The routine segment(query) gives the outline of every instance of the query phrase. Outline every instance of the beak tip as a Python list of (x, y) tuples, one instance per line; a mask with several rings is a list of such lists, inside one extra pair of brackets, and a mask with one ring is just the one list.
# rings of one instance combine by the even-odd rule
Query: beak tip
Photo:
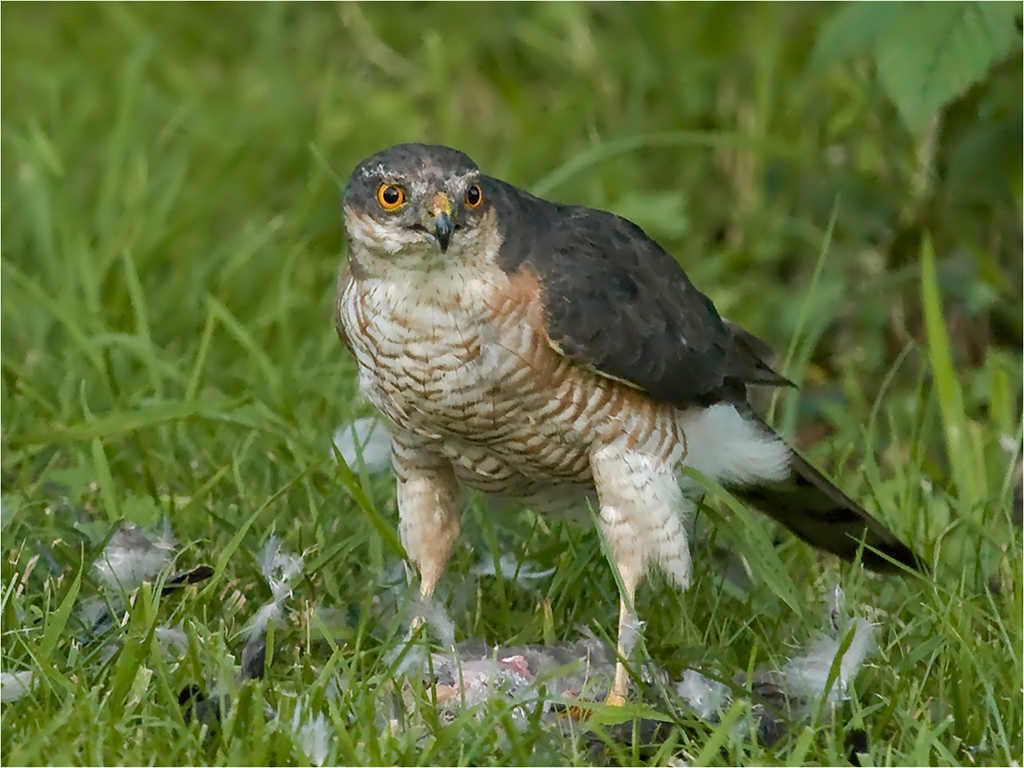
[(436, 216), (433, 223), (432, 232), (437, 241), (442, 253), (446, 253), (449, 247), (454, 228), (453, 222), (447, 213), (443, 212)]

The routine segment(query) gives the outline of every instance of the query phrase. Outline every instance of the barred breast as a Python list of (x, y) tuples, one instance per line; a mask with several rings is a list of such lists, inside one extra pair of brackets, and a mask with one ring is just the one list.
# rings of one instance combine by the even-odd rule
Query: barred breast
[(338, 325), (358, 362), (361, 392), (390, 420), (395, 438), (396, 463), (414, 460), (426, 450), (450, 461), (460, 481), (480, 490), (522, 500), (537, 508), (562, 508), (593, 488), (589, 456), (599, 448), (616, 445), (674, 463), (683, 456), (682, 440), (674, 408), (653, 401), (630, 386), (576, 366), (553, 349), (546, 337), (536, 283), (526, 276), (510, 277), (496, 270), (438, 284), (402, 285), (376, 278), (343, 277), (339, 292)]

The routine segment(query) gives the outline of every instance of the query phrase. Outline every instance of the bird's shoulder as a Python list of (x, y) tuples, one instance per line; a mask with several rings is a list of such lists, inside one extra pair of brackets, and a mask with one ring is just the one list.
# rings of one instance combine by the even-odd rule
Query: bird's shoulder
[(552, 348), (574, 362), (616, 380), (626, 382), (680, 408), (744, 397), (746, 384), (789, 385), (788, 381), (768, 365), (768, 346), (748, 332), (722, 319), (710, 299), (694, 286), (679, 263), (637, 225), (615, 214), (581, 206), (561, 205), (545, 201), (499, 180), (488, 179), (499, 215), (503, 241), (498, 264), (507, 275), (534, 282), (543, 310), (543, 329)]

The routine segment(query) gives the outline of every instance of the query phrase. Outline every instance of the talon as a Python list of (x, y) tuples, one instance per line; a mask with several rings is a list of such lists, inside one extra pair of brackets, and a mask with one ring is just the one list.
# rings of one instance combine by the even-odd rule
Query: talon
[(625, 705), (627, 701), (622, 695), (614, 691), (609, 693), (605, 703), (609, 706), (620, 707)]

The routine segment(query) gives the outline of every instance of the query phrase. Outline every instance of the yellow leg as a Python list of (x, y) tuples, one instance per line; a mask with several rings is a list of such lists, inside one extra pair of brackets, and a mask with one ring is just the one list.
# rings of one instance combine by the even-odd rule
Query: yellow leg
[(612, 688), (606, 700), (607, 704), (613, 706), (623, 706), (626, 702), (628, 694), (629, 684), (627, 670), (622, 660), (628, 652), (623, 643), (623, 634), (625, 625), (629, 618), (629, 609), (625, 601), (620, 598), (620, 612), (617, 651), (617, 660), (614, 680)]
[[(432, 578), (421, 577), (420, 590), (420, 597), (421, 603), (425, 604), (431, 599), (438, 580), (443, 570), (443, 564), (441, 567), (424, 572), (430, 574)], [(411, 624), (411, 629), (415, 631), (424, 623), (424, 617), (419, 614), (413, 617)]]
[(655, 456), (648, 456), (613, 444), (593, 451), (590, 462), (600, 506), (598, 521), (607, 542), (611, 560), (619, 571), (622, 588), (617, 649), (619, 655), (614, 682), (606, 703), (621, 706), (629, 694), (629, 681), (625, 665), (622, 660), (630, 656), (638, 630), (632, 614), (636, 589), (642, 581), (649, 563), (658, 563), (669, 577), (683, 588), (689, 581), (689, 552), (684, 523), (688, 506), (677, 481), (673, 465)]
[(622, 706), (626, 703), (629, 691), (629, 678), (623, 659), (627, 658), (631, 652), (634, 643), (630, 642), (628, 648), (625, 641), (627, 633), (635, 631), (628, 626), (632, 619), (631, 607), (634, 601), (635, 590), (639, 579), (632, 570), (620, 564), (619, 568), (626, 594), (620, 598), (620, 609), (617, 645), (617, 659), (615, 675), (612, 688), (606, 700), (607, 704), (613, 706)]

